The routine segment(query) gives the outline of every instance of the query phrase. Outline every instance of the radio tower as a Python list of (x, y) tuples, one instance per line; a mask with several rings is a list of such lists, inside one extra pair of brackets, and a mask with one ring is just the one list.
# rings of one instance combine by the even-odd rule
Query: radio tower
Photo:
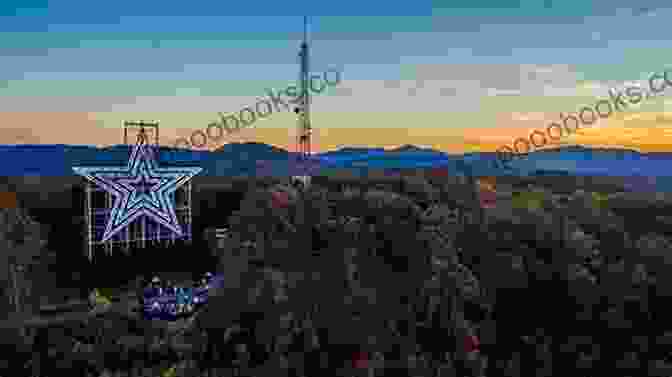
[(301, 95), (300, 100), (294, 110), (298, 117), (297, 138), (297, 145), (298, 159), (305, 161), (309, 158), (311, 151), (311, 137), (312, 129), (310, 121), (310, 95), (309, 86), (310, 82), (309, 63), (309, 49), (307, 31), (308, 23), (307, 16), (304, 16), (304, 35), (299, 54), (300, 64), (299, 86)]

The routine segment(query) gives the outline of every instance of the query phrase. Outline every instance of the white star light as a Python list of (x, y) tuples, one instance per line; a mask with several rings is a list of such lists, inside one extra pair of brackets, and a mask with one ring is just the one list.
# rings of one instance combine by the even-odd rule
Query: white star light
[(132, 151), (127, 167), (73, 167), (73, 171), (77, 174), (83, 176), (109, 193), (114, 196), (114, 204), (102, 240), (107, 241), (124, 229), (133, 221), (139, 217), (145, 215), (166, 227), (178, 236), (182, 236), (183, 232), (178, 222), (173, 204), (169, 196), (203, 169), (199, 167), (184, 167), (162, 168), (157, 167), (150, 146), (141, 138)]

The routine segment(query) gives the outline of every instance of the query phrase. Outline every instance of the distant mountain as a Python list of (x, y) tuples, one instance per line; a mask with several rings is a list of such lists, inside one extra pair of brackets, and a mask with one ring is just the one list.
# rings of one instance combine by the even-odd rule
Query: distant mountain
[[(640, 153), (636, 151), (623, 149), (588, 148), (577, 146), (570, 146), (533, 152), (509, 162), (509, 169), (503, 169), (497, 162), (498, 154), (493, 152), (469, 153), (462, 155), (450, 154), (430, 149), (407, 145), (391, 150), (380, 148), (346, 148), (313, 155), (309, 161), (299, 162), (297, 154), (277, 147), (261, 143), (231, 143), (223, 146), (214, 151), (199, 151), (160, 147), (158, 153), (160, 165), (196, 165), (204, 168), (203, 176), (293, 175), (313, 173), (321, 169), (348, 169), (363, 172), (369, 169), (401, 169), (442, 167), (456, 174), (471, 174), (479, 176), (553, 174), (548, 172), (573, 175), (614, 175), (671, 176), (669, 167), (672, 160), (672, 153)], [(0, 145), (1, 175), (10, 176), (40, 175), (49, 176), (73, 176), (71, 166), (125, 165), (132, 147), (125, 145), (116, 145), (104, 148), (78, 145)]]
[(593, 147), (587, 147), (579, 145), (566, 145), (564, 146), (559, 146), (550, 148), (539, 149), (528, 154), (531, 155), (537, 155), (549, 153), (577, 152), (602, 153), (615, 153), (619, 154), (625, 153), (636, 154), (640, 154), (640, 152), (633, 149), (617, 148)]
[(384, 148), (380, 148), (354, 147), (345, 147), (335, 150), (324, 152), (324, 154), (339, 153), (359, 153), (369, 151), (385, 151), (385, 149)]
[(565, 151), (584, 151), (592, 149), (593, 148), (587, 148), (583, 146), (577, 145), (569, 145), (567, 146), (560, 146), (549, 148), (540, 149), (540, 150), (533, 152), (534, 153), (547, 153), (545, 152), (556, 153)]
[(330, 157), (339, 158), (343, 158), (349, 156), (355, 156), (369, 154), (383, 154), (386, 152), (384, 148), (364, 148), (346, 147), (336, 150), (332, 151), (328, 151), (320, 154), (320, 156), (327, 158), (332, 158)]
[(226, 144), (215, 150), (214, 153), (243, 153), (266, 154), (272, 154), (287, 155), (291, 153), (281, 148), (280, 148), (262, 143), (252, 142), (245, 143), (232, 143)]
[(388, 150), (391, 152), (437, 152), (431, 149), (418, 147), (413, 145), (408, 145), (408, 144), (397, 148)]

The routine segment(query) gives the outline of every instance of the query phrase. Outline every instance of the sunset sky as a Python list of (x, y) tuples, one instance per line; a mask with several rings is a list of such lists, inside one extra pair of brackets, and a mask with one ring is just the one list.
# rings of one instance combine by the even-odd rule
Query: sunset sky
[[(348, 146), (394, 147), (408, 143), (454, 153), (490, 151), (559, 119), (559, 113), (572, 112), (609, 96), (608, 89), (645, 81), (652, 73), (671, 69), (672, 43), (668, 35), (672, 7), (667, 1), (583, 0), (461, 0), (292, 2), (171, 1), (1, 0), (0, 11), (0, 144), (48, 143), (108, 145), (122, 142), (122, 120), (160, 120), (162, 143), (168, 145), (217, 119), (217, 112), (234, 113), (264, 97), (266, 88), (283, 89), (296, 81), (303, 14), (311, 15), (312, 73), (332, 69), (342, 71), (342, 82), (313, 98), (314, 145), (321, 151)], [(560, 141), (564, 144), (622, 147), (650, 151), (672, 150), (672, 87), (663, 95), (647, 100)], [(295, 114), (276, 112), (227, 140), (235, 142), (260, 141), (293, 150)]]

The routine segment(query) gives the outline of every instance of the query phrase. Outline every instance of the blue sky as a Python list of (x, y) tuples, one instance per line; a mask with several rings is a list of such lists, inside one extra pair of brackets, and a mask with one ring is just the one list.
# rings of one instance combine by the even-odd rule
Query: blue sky
[[(214, 77), (227, 79), (247, 73), (244, 78), (288, 80), (294, 78), (295, 68), (283, 66), (296, 63), (296, 45), (301, 33), (301, 18), (304, 13), (311, 16), (315, 67), (352, 65), (358, 67), (347, 73), (351, 79), (397, 79), (406, 72), (398, 68), (405, 63), (470, 64), (569, 64), (596, 65), (612, 64), (624, 58), (623, 49), (645, 49), (669, 45), (664, 17), (658, 17), (655, 22), (635, 15), (644, 5), (628, 6), (634, 2), (616, 1), (547, 1), (541, 0), (501, 1), (429, 1), (393, 2), (385, 1), (293, 2), (157, 1), (132, 1), (120, 0), (111, 2), (6, 0), (0, 6), (0, 46), (3, 59), (0, 74), (3, 79), (15, 79), (23, 73), (29, 73), (43, 80), (74, 79), (72, 73), (81, 73), (84, 79), (137, 79), (139, 74), (158, 72), (151, 79), (200, 80)], [(182, 71), (184, 66), (219, 64), (237, 66), (232, 69)], [(663, 1), (644, 1), (651, 11)], [(594, 40), (591, 31), (603, 34), (603, 39)], [(590, 74), (607, 73), (602, 68)]]

